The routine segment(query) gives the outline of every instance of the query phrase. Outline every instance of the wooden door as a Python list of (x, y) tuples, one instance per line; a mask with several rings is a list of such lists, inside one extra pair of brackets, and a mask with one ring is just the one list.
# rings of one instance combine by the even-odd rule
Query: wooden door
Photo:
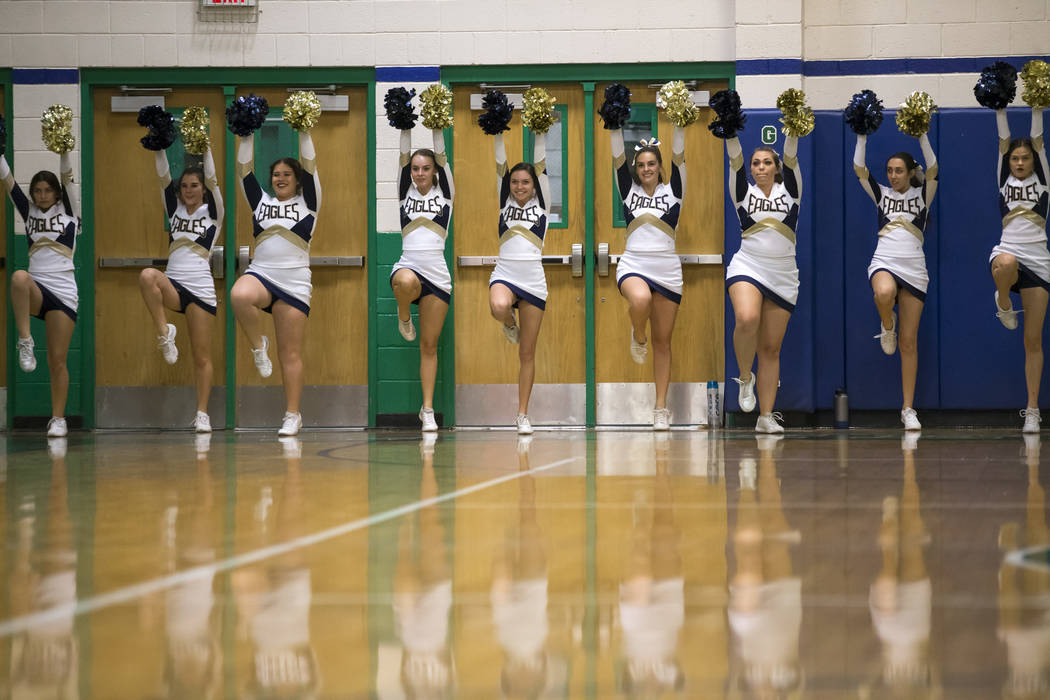
[[(470, 111), (470, 94), (483, 92), (477, 84), (454, 87), (454, 165), (456, 181), (455, 259), (456, 418), (460, 425), (512, 425), (517, 411), (519, 347), (508, 343), (489, 311), (489, 280), (499, 248), (499, 205), (492, 136), (484, 134), (476, 123), (481, 111)], [(572, 276), (570, 264), (544, 264), (549, 294), (537, 344), (535, 382), (529, 411), (535, 425), (583, 425), (586, 419), (585, 313), (585, 278)], [(551, 221), (543, 250), (545, 256), (571, 256), (573, 244), (583, 245), (585, 237), (584, 190), (584, 136), (583, 91), (579, 85), (542, 85), (556, 98), (557, 121), (547, 136), (547, 160), (552, 192)], [(523, 160), (532, 161), (531, 139), (524, 132), (520, 111), (516, 108), (508, 131), (504, 133), (509, 168)], [(494, 260), (488, 265), (472, 266), (457, 264), (461, 256), (487, 256)]]
[[(706, 422), (706, 382), (724, 379), (723, 323), (724, 295), (724, 264), (687, 265), (683, 266), (684, 288), (672, 341), (672, 373), (668, 402), (674, 424), (696, 424)], [(629, 354), (628, 331), (630, 324), (626, 303), (617, 288), (615, 266), (610, 264), (608, 276), (597, 275), (595, 284), (596, 412), (598, 424), (651, 424), (654, 395), (652, 352), (643, 366), (633, 363)], [(686, 128), (686, 187), (675, 245), (679, 255), (721, 255), (723, 251), (724, 174), (722, 144), (705, 127), (713, 118), (713, 110), (703, 107), (700, 120)], [(609, 135), (602, 126), (602, 119), (595, 113), (594, 165), (595, 177), (595, 246), (606, 243), (611, 255), (623, 254), (627, 232), (622, 222), (621, 203), (615, 187)], [(636, 140), (658, 135), (665, 170), (670, 167), (673, 125), (661, 114), (657, 114), (654, 106), (657, 88), (641, 83), (627, 83), (632, 92), (633, 115), (625, 130), (628, 158), (632, 157)], [(704, 82), (699, 89), (714, 92), (727, 86), (725, 81)], [(606, 84), (597, 85), (595, 103), (599, 105)]]
[[(96, 341), (95, 349), (97, 425), (102, 428), (187, 427), (193, 419), (196, 402), (194, 366), (185, 315), (168, 312), (168, 321), (176, 326), (179, 358), (175, 365), (167, 365), (158, 349), (153, 321), (141, 297), (139, 281), (142, 265), (130, 264), (124, 267), (100, 267), (97, 259), (89, 262), (94, 266)], [(136, 112), (111, 112), (111, 97), (122, 94), (118, 88), (96, 88), (93, 93), (95, 163), (93, 192), (83, 194), (95, 198), (95, 251), (98, 259), (132, 258), (167, 259), (168, 249), (167, 223), (153, 153), (141, 147), (140, 139), (147, 132), (137, 124)], [(231, 216), (234, 194), (225, 189), (225, 101), (220, 87), (180, 87), (164, 95), (166, 109), (176, 115), (189, 106), (205, 106), (211, 118), (210, 135), (218, 179), (226, 205), (227, 216)], [(213, 386), (208, 408), (214, 425), (221, 425), (225, 407), (225, 332), (226, 296), (222, 280), (216, 280), (217, 312), (212, 331)], [(174, 178), (186, 167), (180, 140), (167, 153)], [(215, 245), (229, 247), (221, 230)]]
[[(322, 191), (321, 207), (311, 247), (313, 291), (304, 352), (305, 380), (302, 409), (304, 425), (322, 427), (363, 426), (368, 424), (368, 321), (367, 268), (325, 264), (324, 258), (364, 256), (367, 250), (368, 217), (367, 148), (367, 90), (363, 87), (341, 88), (337, 94), (349, 97), (348, 111), (325, 111), (311, 133), (317, 153), (317, 169)], [(242, 334), (237, 339), (238, 426), (244, 427), (268, 427), (279, 424), (284, 408), (284, 394), (271, 317), (264, 318), (264, 332), (271, 340), (270, 353), (275, 372), (267, 380), (259, 377)], [(257, 133), (255, 171), (262, 187), (269, 188), (269, 166), (276, 157), (298, 157), (296, 136), (281, 119), (283, 105), (289, 93), (286, 88), (242, 88), (237, 95), (252, 93), (266, 97), (271, 107), (267, 125)], [(239, 189), (233, 196), (236, 201), (238, 246), (249, 246), (254, 253), (251, 214)], [(273, 140), (280, 144), (296, 150), (278, 153)]]

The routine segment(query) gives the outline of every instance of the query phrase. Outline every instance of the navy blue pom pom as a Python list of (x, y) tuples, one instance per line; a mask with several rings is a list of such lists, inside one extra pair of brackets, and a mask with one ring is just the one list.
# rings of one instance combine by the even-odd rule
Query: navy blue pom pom
[(509, 102), (505, 94), (498, 90), (490, 90), (484, 95), (483, 102), (484, 113), (479, 116), (478, 123), (485, 134), (494, 135), (509, 130), (509, 123), (512, 117), (513, 107)]
[(176, 134), (174, 117), (159, 105), (150, 105), (140, 109), (137, 119), (139, 125), (149, 128), (147, 134), (139, 141), (146, 149), (154, 151), (164, 150), (172, 145), (176, 139)]
[(712, 95), (709, 102), (710, 107), (715, 111), (717, 119), (708, 125), (708, 129), (718, 138), (727, 139), (734, 137), (741, 131), (746, 121), (746, 116), (743, 112), (739, 95), (735, 90), (721, 90)]
[(859, 135), (865, 135), (873, 133), (879, 128), (883, 119), (883, 107), (882, 102), (872, 90), (864, 90), (859, 93), (854, 94), (844, 111), (844, 118), (853, 132)]
[(388, 90), (384, 98), (384, 105), (388, 122), (393, 127), (400, 130), (412, 129), (418, 117), (411, 106), (411, 99), (416, 93), (415, 88), (409, 91), (403, 87), (396, 87)]
[(621, 83), (614, 83), (605, 88), (604, 101), (598, 112), (603, 120), (605, 129), (610, 130), (621, 129), (631, 115), (631, 91)]
[(6, 127), (3, 115), (0, 115), (0, 156), (4, 155), (6, 151)]
[(997, 110), (1007, 107), (1013, 100), (1016, 94), (1016, 88), (1017, 70), (1011, 65), (1002, 61), (996, 61), (995, 63), (984, 68), (974, 88), (974, 93), (978, 103), (985, 107)]
[(261, 127), (269, 111), (269, 107), (265, 98), (252, 94), (239, 97), (226, 109), (226, 117), (229, 130), (239, 136), (248, 136)]

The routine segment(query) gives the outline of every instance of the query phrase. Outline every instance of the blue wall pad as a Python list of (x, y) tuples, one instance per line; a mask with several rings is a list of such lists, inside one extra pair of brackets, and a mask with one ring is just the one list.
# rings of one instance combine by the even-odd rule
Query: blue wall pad
[(376, 82), (382, 83), (427, 82), (437, 82), (440, 78), (440, 68), (436, 66), (397, 66), (393, 67), (376, 67)]
[(79, 69), (60, 69), (42, 68), (38, 69), (22, 68), (14, 68), (12, 72), (12, 84), (79, 84)]

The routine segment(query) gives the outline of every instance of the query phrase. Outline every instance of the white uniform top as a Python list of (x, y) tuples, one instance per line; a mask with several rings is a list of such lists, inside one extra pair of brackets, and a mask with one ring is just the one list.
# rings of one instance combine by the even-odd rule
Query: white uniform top
[(633, 178), (634, 162), (628, 163), (626, 156), (622, 130), (618, 129), (610, 131), (613, 162), (618, 190), (623, 203), (623, 213), (627, 228), (626, 251), (642, 253), (667, 252), (674, 253), (676, 230), (678, 225), (686, 179), (684, 152), (684, 129), (675, 126), (672, 148), (672, 159), (669, 181), (658, 184), (651, 197)]
[(925, 178), (920, 186), (912, 187), (902, 193), (879, 183), (866, 167), (865, 160), (866, 136), (858, 134), (854, 157), (854, 169), (863, 188), (877, 205), (879, 230), (878, 252), (880, 256), (890, 258), (926, 258), (923, 251), (924, 231), (929, 219), (929, 210), (938, 186), (937, 180), (938, 164), (927, 135), (923, 134), (919, 140), (927, 168)]
[(400, 158), (399, 201), (402, 232), (402, 250), (407, 251), (443, 251), (450, 221), (454, 194), (452, 173), (445, 154), (443, 130), (433, 129), (434, 149), (438, 168), (436, 185), (431, 187), (424, 196), (411, 179), (411, 130), (402, 130), (400, 140)]
[(542, 251), (549, 222), (547, 207), (550, 200), (549, 180), (545, 168), (545, 134), (535, 134), (533, 164), (539, 183), (532, 198), (523, 205), (518, 205), (511, 193), (510, 187), (511, 173), (507, 165), (505, 147), (502, 134), (495, 134), (495, 149), (496, 169), (500, 206), (499, 228), (500, 258), (504, 260), (529, 261), (542, 260)]
[(29, 252), (29, 274), (68, 272), (74, 271), (74, 257), (76, 237), (80, 230), (80, 221), (76, 194), (72, 186), (73, 178), (71, 157), (68, 153), (60, 155), (60, 175), (62, 188), (57, 202), (46, 210), (41, 210), (23, 192), (15, 180), (4, 157), (0, 155), (0, 177), (4, 182), (17, 211), (24, 221)]
[(1032, 174), (1020, 181), (1011, 172), (1009, 163), (1005, 156), (1010, 144), (1010, 134), (1004, 110), (998, 110), (997, 117), (999, 136), (999, 201), (1002, 218), (1002, 242), (1018, 244), (1046, 242), (1047, 238), (1046, 231), (1046, 222), (1050, 197), (1048, 193), (1046, 158), (1042, 129), (1042, 110), (1034, 107), (1032, 113), (1031, 136), (1033, 147), (1034, 168)]
[(161, 184), (165, 211), (169, 219), (169, 245), (167, 271), (169, 275), (183, 277), (210, 275), (209, 259), (211, 251), (218, 237), (224, 216), (224, 205), (218, 184), (210, 146), (204, 153), (204, 185), (211, 195), (212, 203), (202, 204), (191, 214), (179, 199), (175, 184), (171, 179), (169, 166), (165, 151), (155, 151), (156, 168)]
[(253, 172), (253, 139), (241, 137), (238, 153), (238, 175), (246, 198), (252, 211), (253, 233), (256, 242), (253, 261), (268, 268), (309, 268), (310, 246), (321, 201), (321, 188), (316, 169), (315, 150), (309, 133), (299, 132), (300, 161), (305, 175), (300, 183), (302, 192), (283, 202), (263, 191)]
[(729, 191), (741, 225), (741, 251), (754, 256), (778, 258), (794, 258), (796, 249), (796, 232), (801, 199), (802, 179), (797, 156), (797, 137), (787, 136), (785, 140), (782, 174), (783, 183), (774, 183), (768, 198), (757, 185), (749, 183), (739, 139), (735, 137), (726, 140), (726, 149), (730, 159)]

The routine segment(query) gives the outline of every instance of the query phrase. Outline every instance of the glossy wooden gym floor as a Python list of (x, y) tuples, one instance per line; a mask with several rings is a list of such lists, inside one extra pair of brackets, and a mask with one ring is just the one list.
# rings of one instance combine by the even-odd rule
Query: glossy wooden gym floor
[(444, 431), (428, 442), (414, 432), (309, 432), (281, 443), (269, 432), (220, 432), (202, 440), (189, 433), (83, 433), (49, 444), (39, 435), (6, 435), (0, 519), (0, 697), (121, 698), (685, 697), (942, 698), (1046, 697), (1050, 649), (1050, 570), (1043, 555), (1020, 556), (1021, 549), (1050, 544), (1038, 435), (1025, 441), (1018, 431), (933, 430), (909, 445), (898, 431), (795, 431), (778, 441), (743, 432), (538, 432), (527, 442), (508, 432)]

